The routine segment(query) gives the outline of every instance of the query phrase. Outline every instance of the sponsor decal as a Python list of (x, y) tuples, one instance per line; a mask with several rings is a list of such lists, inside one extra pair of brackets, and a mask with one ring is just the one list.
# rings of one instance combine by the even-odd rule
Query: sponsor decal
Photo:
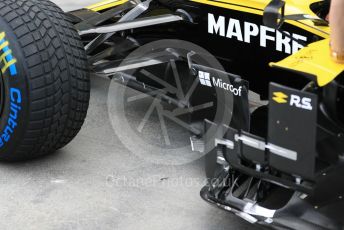
[[(22, 96), (21, 90), (12, 86), (9, 90), (9, 95), (5, 95), (10, 98), (9, 113), (8, 118), (6, 124), (4, 128), (0, 134), (0, 148), (4, 147), (5, 143), (9, 142), (15, 130), (18, 125), (18, 121), (20, 110), (21, 110)], [(9, 77), (7, 76), (16, 77), (17, 75), (17, 67), (16, 65), (17, 61), (12, 54), (12, 50), (10, 48), (10, 43), (6, 40), (6, 36), (5, 32), (0, 32), (0, 68), (3, 75), (2, 77)]]
[(206, 72), (200, 71), (199, 72), (199, 78), (200, 82), (202, 85), (212, 87), (210, 80), (210, 74)]
[(21, 106), (20, 105), (22, 101), (22, 96), (20, 90), (16, 88), (10, 88), (10, 110), (9, 117), (7, 121), (7, 124), (1, 134), (0, 139), (0, 148), (4, 146), (4, 144), (10, 140), (11, 136), (14, 132), (14, 131), (17, 126), (18, 122), (17, 122), (19, 115), (19, 111), (21, 110)]
[(273, 98), (272, 98), (275, 102), (280, 103), (287, 103), (288, 95), (287, 95), (282, 92), (274, 92), (273, 94)]
[(282, 92), (273, 92), (272, 100), (280, 104), (287, 104), (287, 102), (289, 106), (296, 107), (302, 109), (311, 111), (313, 110), (312, 103), (312, 99), (307, 97), (301, 97), (297, 95), (293, 94), (292, 94), (289, 96), (286, 94)]
[(6, 35), (5, 32), (1, 32), (3, 33), (0, 33), (0, 49), (2, 52), (0, 58), (0, 62), (2, 66), (1, 70), (4, 75), (8, 69), (9, 71), (11, 76), (15, 76), (17, 73), (16, 62), (17, 62), (15, 58), (12, 55), (12, 51), (9, 47), (9, 43), (5, 38)]
[[(259, 38), (259, 45), (262, 47), (269, 47), (273, 46), (276, 50), (284, 53), (291, 54), (296, 52), (304, 46), (298, 43), (296, 40), (301, 40), (302, 41), (307, 42), (307, 37), (300, 35), (295, 33), (291, 34), (285, 31), (283, 35), (280, 31), (262, 25), (258, 25), (254, 23), (244, 21), (240, 21), (236, 19), (232, 18), (226, 18), (223, 16), (216, 17), (214, 14), (208, 13), (208, 33), (231, 39), (246, 43), (251, 43), (253, 37)], [(294, 40), (289, 37), (284, 35), (286, 34), (290, 35)]]
[(213, 77), (210, 77), (210, 73), (202, 71), (199, 71), (198, 74), (199, 79), (202, 86), (203, 85), (209, 87), (215, 87), (223, 89), (232, 93), (236, 96), (241, 96), (242, 94), (242, 86), (241, 86), (237, 88), (233, 85), (222, 81), (222, 79)]

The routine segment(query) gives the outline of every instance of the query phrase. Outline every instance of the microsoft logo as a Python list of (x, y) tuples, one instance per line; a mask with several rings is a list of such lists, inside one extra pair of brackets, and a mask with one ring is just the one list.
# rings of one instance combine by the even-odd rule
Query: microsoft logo
[(210, 79), (210, 73), (205, 72), (201, 71), (199, 71), (198, 74), (199, 79), (201, 84), (205, 86), (212, 87)]
[(210, 81), (210, 73), (201, 71), (199, 71), (198, 74), (199, 80), (202, 86), (203, 85), (209, 87), (213, 87), (222, 89), (230, 92), (234, 95), (236, 96), (240, 96), (242, 95), (243, 85), (237, 87), (231, 84), (224, 81), (220, 78), (211, 77), (213, 78)]

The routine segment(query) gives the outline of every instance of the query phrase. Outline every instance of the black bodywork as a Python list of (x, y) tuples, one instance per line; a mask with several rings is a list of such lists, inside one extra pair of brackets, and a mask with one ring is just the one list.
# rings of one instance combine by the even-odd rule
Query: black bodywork
[[(268, 41), (262, 45), (259, 35), (248, 38), (229, 38), (218, 33), (209, 33), (209, 14), (216, 19), (222, 16), (225, 20), (234, 19), (238, 20), (242, 29), (248, 23), (254, 24), (261, 28), (264, 24), (263, 16), (189, 1), (160, 0), (146, 3), (148, 7), (131, 20), (148, 26), (140, 27), (127, 24), (128, 28), (120, 31), (110, 32), (92, 32), (92, 29), (122, 24), (126, 26), (126, 20), (120, 21), (138, 5), (130, 2), (103, 12), (93, 12), (89, 10), (81, 10), (70, 13), (70, 17), (83, 37), (91, 68), (96, 73), (112, 78), (115, 74), (105, 74), (107, 70), (119, 66), (122, 61), (130, 52), (147, 43), (163, 39), (177, 39), (191, 42), (205, 48), (218, 59), (227, 73), (216, 73), (232, 85), (237, 84), (244, 88), (245, 96), (231, 98), (233, 116), (229, 123), (220, 123), (213, 120), (215, 110), (210, 110), (197, 116), (203, 120), (204, 130), (194, 133), (200, 136), (204, 134), (206, 157), (206, 169), (209, 182), (201, 191), (201, 196), (207, 201), (221, 208), (232, 212), (248, 221), (276, 229), (342, 229), (343, 223), (342, 219), (344, 188), (342, 181), (344, 149), (343, 102), (343, 76), (339, 77), (325, 87), (317, 87), (314, 76), (269, 67), (269, 63), (281, 60), (290, 55), (294, 46), (301, 47), (324, 38), (296, 26), (284, 22), (278, 30), (299, 35), (299, 39), (290, 37), (290, 47), (284, 46), (277, 48), (276, 42)], [(145, 77), (128, 77), (126, 85), (148, 94), (161, 86)], [(248, 97), (249, 91), (257, 93), (267, 103), (251, 111)], [(216, 94), (213, 89), (200, 86), (202, 94), (194, 102), (207, 95), (222, 103), (227, 94)], [(321, 18), (328, 14), (329, 1), (320, 1), (312, 6)], [(286, 97), (306, 98), (308, 102), (303, 107), (293, 107), (283, 101)], [(177, 106), (184, 106), (172, 95), (164, 95), (163, 99), (171, 101)], [(190, 73), (190, 78), (198, 77), (192, 71), (198, 72), (208, 66), (195, 66)], [(269, 36), (281, 36), (285, 38), (286, 34), (271, 31)], [(156, 19), (171, 20), (167, 23), (154, 24)], [(168, 53), (166, 57), (158, 57), (162, 63), (171, 58)], [(132, 62), (142, 62), (142, 56)], [(211, 129), (217, 132), (206, 132)], [(240, 6), (240, 0), (236, 5)], [(328, 23), (324, 21), (316, 23)]]

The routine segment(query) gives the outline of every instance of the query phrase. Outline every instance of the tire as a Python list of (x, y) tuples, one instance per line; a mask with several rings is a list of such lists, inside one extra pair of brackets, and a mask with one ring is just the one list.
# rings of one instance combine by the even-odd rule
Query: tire
[(89, 102), (90, 87), (86, 56), (82, 42), (76, 30), (60, 8), (46, 0), (2, 0), (0, 4), (0, 116), (0, 160), (15, 161), (35, 158), (53, 152), (69, 143), (79, 131), (85, 119)]

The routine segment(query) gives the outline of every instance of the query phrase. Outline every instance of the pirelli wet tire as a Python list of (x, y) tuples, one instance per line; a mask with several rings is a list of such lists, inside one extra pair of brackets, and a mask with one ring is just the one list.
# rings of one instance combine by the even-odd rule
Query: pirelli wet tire
[(80, 129), (84, 121), (87, 112), (89, 100), (89, 75), (83, 45), (78, 34), (61, 9), (54, 4), (46, 0), (2, 0), (0, 4), (0, 143), (0, 160), (16, 161), (34, 158), (54, 151), (64, 146), (73, 139)]

